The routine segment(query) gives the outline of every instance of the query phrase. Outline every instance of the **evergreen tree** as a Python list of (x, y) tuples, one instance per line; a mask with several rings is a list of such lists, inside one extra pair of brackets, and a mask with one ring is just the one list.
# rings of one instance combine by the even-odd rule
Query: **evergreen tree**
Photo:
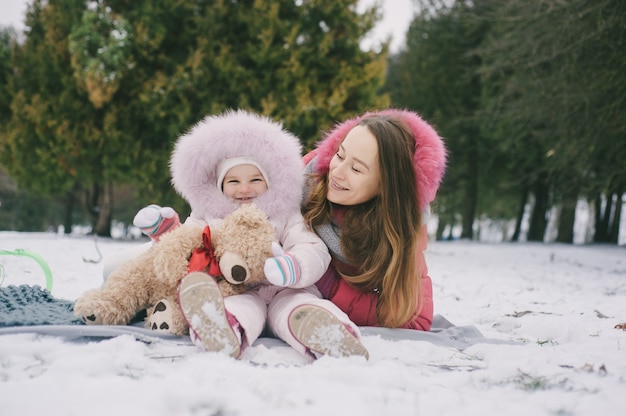
[[(528, 239), (543, 241), (547, 212), (555, 203), (560, 209), (557, 241), (572, 242), (575, 207), (578, 199), (585, 197), (598, 200), (604, 195), (613, 231), (617, 226), (613, 220), (619, 217), (626, 179), (626, 144), (623, 139), (626, 87), (621, 76), (626, 68), (626, 37), (623, 26), (626, 9), (623, 2), (608, 0), (593, 2), (578, 0), (557, 3), (519, 0), (487, 1), (488, 11), (485, 15), (492, 24), (490, 35), (479, 51), (484, 63), (483, 71), (486, 85), (484, 106), (494, 118), (500, 132), (511, 131), (515, 133), (500, 137), (514, 162), (514, 171), (533, 194), (535, 202)], [(521, 142), (529, 150), (521, 153), (516, 142)], [(596, 231), (604, 229), (596, 223)]]
[(414, 21), (408, 34), (406, 50), (391, 59), (388, 86), (395, 104), (406, 105), (421, 112), (435, 123), (444, 136), (451, 153), (446, 179), (439, 195), (440, 225), (453, 224), (457, 216), (462, 217), (462, 236), (469, 236), (475, 215), (470, 212), (473, 206), (477, 215), (503, 219), (516, 217), (516, 228), (512, 238), (519, 239), (525, 207), (531, 206), (527, 240), (544, 242), (550, 212), (557, 212), (557, 241), (571, 243), (577, 203), (582, 197), (594, 201), (596, 219), (594, 240), (617, 242), (626, 178), (626, 143), (623, 139), (626, 87), (622, 76), (626, 69), (626, 33), (623, 29), (626, 4), (615, 0), (554, 2), (518, 0), (491, 0), (448, 2), (421, 0), (422, 12)]
[(375, 8), (362, 15), (356, 13), (356, 0), (311, 2), (242, 0), (237, 2), (185, 0), (169, 2), (106, 0), (91, 1), (73, 0), (35, 0), (28, 9), (26, 42), (17, 48), (12, 62), (11, 119), (2, 140), (9, 150), (3, 153), (0, 161), (21, 185), (36, 192), (60, 195), (70, 208), (77, 192), (93, 217), (94, 233), (109, 234), (115, 185), (135, 184), (142, 192), (137, 206), (152, 200), (177, 207), (184, 214), (185, 204), (170, 190), (168, 160), (175, 138), (204, 116), (234, 107), (256, 111), (284, 122), (286, 127), (301, 137), (308, 148), (319, 138), (319, 131), (363, 110), (387, 106), (388, 97), (379, 95), (386, 67), (386, 49), (379, 53), (360, 50), (359, 41), (374, 24), (377, 14)]
[(406, 48), (390, 61), (390, 69), (387, 79), (387, 88), (395, 105), (414, 109), (435, 125), (440, 134), (444, 137), (449, 153), (448, 167), (444, 183), (438, 195), (437, 207), (441, 226), (452, 227), (460, 213), (462, 229), (461, 237), (472, 239), (474, 235), (473, 225), (477, 214), (480, 176), (484, 173), (486, 152), (485, 142), (481, 140), (478, 122), (473, 118), (480, 101), (480, 81), (476, 72), (481, 62), (470, 53), (481, 41), (486, 30), (485, 25), (479, 24), (471, 17), (472, 9), (463, 2), (455, 2), (448, 8), (443, 6), (437, 9), (427, 7), (429, 2), (422, 2), (421, 13), (411, 22), (407, 35)]
[(10, 119), (10, 105), (11, 97), (9, 89), (9, 83), (11, 71), (10, 60), (11, 62), (11, 49), (16, 35), (12, 28), (4, 28), (0, 27), (0, 137), (6, 130), (7, 124)]

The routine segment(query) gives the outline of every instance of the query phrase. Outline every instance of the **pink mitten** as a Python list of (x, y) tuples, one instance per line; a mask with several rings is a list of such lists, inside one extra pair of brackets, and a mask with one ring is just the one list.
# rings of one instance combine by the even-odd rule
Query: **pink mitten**
[(280, 244), (273, 242), (272, 245), (272, 252), (274, 256), (267, 259), (264, 266), (264, 273), (268, 281), (273, 285), (285, 287), (294, 285), (300, 280), (301, 270), (297, 261), (291, 254), (284, 252)]
[(173, 208), (169, 207), (162, 207), (153, 204), (139, 210), (133, 220), (133, 224), (154, 241), (158, 241), (163, 234), (179, 226), (180, 224), (179, 216)]

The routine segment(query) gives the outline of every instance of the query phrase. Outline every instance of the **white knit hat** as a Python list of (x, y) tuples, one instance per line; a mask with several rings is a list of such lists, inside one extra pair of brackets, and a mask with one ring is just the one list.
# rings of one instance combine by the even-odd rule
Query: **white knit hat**
[(222, 189), (222, 183), (228, 171), (232, 168), (236, 166), (243, 165), (247, 164), (255, 166), (260, 172), (269, 188), (270, 184), (267, 175), (265, 171), (257, 162), (252, 159), (245, 157), (234, 157), (225, 159), (218, 164), (217, 173), (217, 185), (218, 189)]

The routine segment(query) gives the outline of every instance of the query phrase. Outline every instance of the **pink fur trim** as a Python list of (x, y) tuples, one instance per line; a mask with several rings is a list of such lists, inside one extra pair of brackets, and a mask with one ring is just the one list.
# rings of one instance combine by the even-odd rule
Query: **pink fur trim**
[(255, 204), (260, 208), (273, 220), (280, 221), (300, 211), (303, 180), (303, 167), (301, 161), (301, 144), (297, 137), (284, 129), (281, 124), (273, 121), (267, 117), (242, 110), (231, 110), (221, 114), (206, 117), (194, 126), (185, 134), (178, 138), (170, 160), (173, 185), (180, 195), (187, 200), (192, 209), (192, 217), (207, 222), (213, 218), (223, 218), (239, 207), (223, 194), (217, 184), (220, 163), (226, 159), (238, 157), (252, 159), (262, 167), (269, 183), (269, 189), (255, 200)]
[(442, 181), (445, 172), (447, 151), (441, 138), (434, 129), (416, 113), (408, 110), (392, 109), (388, 109), (366, 113), (338, 124), (319, 142), (316, 151), (317, 156), (316, 169), (317, 173), (327, 173), (330, 162), (348, 132), (363, 119), (373, 115), (385, 115), (401, 119), (414, 134), (416, 142), (415, 146), (414, 163), (420, 209), (424, 210), (435, 199), (437, 191)]

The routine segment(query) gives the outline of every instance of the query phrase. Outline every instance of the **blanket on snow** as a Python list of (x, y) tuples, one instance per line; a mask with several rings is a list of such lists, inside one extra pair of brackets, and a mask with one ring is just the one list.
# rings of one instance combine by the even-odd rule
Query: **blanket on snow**
[(82, 324), (81, 320), (73, 315), (73, 302), (54, 298), (49, 291), (37, 286), (19, 285), (21, 286), (10, 286), (0, 288), (0, 327), (6, 327), (32, 325), (75, 325)]
[[(192, 344), (188, 337), (182, 337), (150, 330), (143, 327), (143, 322), (137, 322), (126, 325), (86, 325), (78, 318), (73, 315), (73, 306), (74, 302), (55, 298), (46, 290), (38, 286), (21, 285), (0, 288), (0, 335), (31, 333), (63, 337), (67, 339), (96, 338), (110, 338), (122, 335), (130, 335), (143, 342), (168, 341), (185, 344)], [(510, 341), (486, 338), (475, 326), (455, 326), (440, 315), (435, 315), (431, 332), (402, 329), (371, 327), (360, 327), (363, 336), (379, 336), (385, 340), (399, 341), (406, 340), (425, 341), (438, 345), (461, 350), (478, 343), (514, 344)]]

